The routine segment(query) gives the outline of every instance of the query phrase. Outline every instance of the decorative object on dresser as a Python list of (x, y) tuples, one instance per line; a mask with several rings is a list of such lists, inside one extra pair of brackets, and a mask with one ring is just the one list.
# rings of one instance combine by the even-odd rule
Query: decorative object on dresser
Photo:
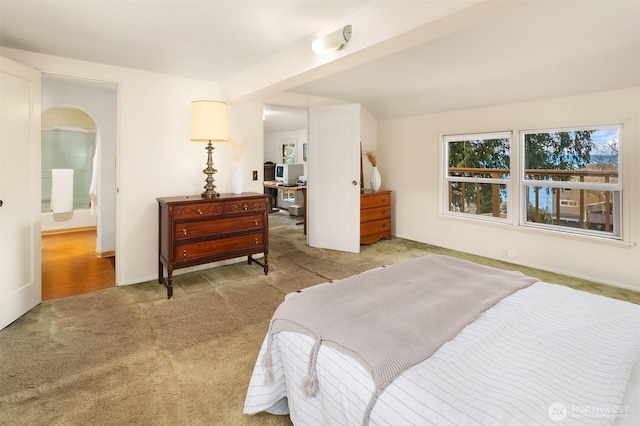
[(377, 168), (378, 167), (373, 166), (370, 178), (370, 184), (372, 191), (376, 192), (380, 190), (381, 184), (381, 176)]
[[(257, 263), (263, 267), (264, 275), (268, 274), (268, 209), (269, 203), (267, 195), (254, 193), (236, 194), (220, 194), (216, 197), (204, 199), (197, 195), (157, 198), (159, 205), (159, 283), (167, 287), (167, 297), (171, 298), (173, 293), (172, 280), (173, 271), (177, 269), (244, 256), (248, 256), (248, 264)], [(253, 259), (252, 254), (264, 253), (263, 262)], [(167, 278), (164, 277), (164, 267), (167, 271)]]
[(377, 168), (377, 154), (372, 151), (366, 151), (365, 154), (373, 168), (372, 169), (370, 177), (370, 186), (372, 191), (376, 192), (380, 190), (381, 184), (381, 176)]
[(382, 191), (362, 190), (360, 204), (360, 244), (371, 244), (383, 238), (391, 240), (391, 191)]
[(212, 141), (228, 141), (227, 104), (219, 101), (204, 100), (192, 101), (191, 118), (191, 141), (196, 142), (208, 142), (207, 149), (208, 154), (207, 159), (207, 167), (202, 172), (207, 176), (204, 191), (201, 196), (205, 198), (212, 198), (220, 195), (216, 192), (213, 175), (218, 171), (213, 168), (212, 155), (213, 148)]

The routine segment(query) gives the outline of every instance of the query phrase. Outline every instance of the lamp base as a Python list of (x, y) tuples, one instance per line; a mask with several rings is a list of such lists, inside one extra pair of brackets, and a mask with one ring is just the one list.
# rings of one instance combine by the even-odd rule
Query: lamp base
[(210, 193), (206, 191), (201, 194), (202, 199), (203, 198), (212, 198), (219, 197), (220, 195), (220, 193), (216, 192)]
[(219, 196), (220, 194), (215, 191), (215, 187), (213, 175), (218, 171), (213, 168), (212, 156), (213, 146), (210, 140), (206, 148), (208, 153), (207, 160), (207, 168), (204, 169), (203, 172), (207, 177), (205, 180), (206, 184), (204, 187), (205, 191), (201, 194), (203, 198), (214, 198)]

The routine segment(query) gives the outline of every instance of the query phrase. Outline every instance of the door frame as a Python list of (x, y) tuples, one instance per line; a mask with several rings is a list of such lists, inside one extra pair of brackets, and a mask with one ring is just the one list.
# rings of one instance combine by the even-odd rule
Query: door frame
[[(103, 246), (99, 246), (106, 238), (102, 233), (113, 235), (113, 251), (117, 254), (119, 237), (118, 224), (118, 203), (117, 196), (118, 188), (119, 150), (119, 83), (115, 81), (101, 80), (79, 77), (60, 73), (42, 72), (44, 77), (53, 81), (57, 78), (61, 79), (63, 83), (91, 90), (92, 86), (103, 88), (113, 89), (115, 93), (113, 101), (113, 105), (109, 104), (103, 109), (101, 104), (112, 101), (108, 99), (100, 99), (101, 93), (107, 93), (102, 90), (90, 101), (85, 100), (88, 95), (81, 95), (69, 97), (48, 93), (46, 99), (54, 99), (43, 106), (48, 108), (59, 106), (69, 106), (80, 109), (89, 115), (96, 124), (96, 138), (99, 139), (97, 147), (101, 156), (108, 160), (101, 159), (101, 167), (113, 167), (113, 182), (103, 182), (102, 173), (98, 176), (98, 198), (97, 239), (96, 253), (102, 257), (110, 255), (112, 250), (105, 250)], [(110, 214), (112, 215), (113, 224), (112, 229), (104, 225), (105, 218)], [(119, 262), (115, 262), (115, 279), (114, 286), (118, 286), (119, 268)], [(105, 199), (112, 203), (112, 208), (105, 213)], [(111, 154), (115, 158), (114, 162), (108, 161)], [(113, 144), (105, 145), (105, 141), (113, 140)]]

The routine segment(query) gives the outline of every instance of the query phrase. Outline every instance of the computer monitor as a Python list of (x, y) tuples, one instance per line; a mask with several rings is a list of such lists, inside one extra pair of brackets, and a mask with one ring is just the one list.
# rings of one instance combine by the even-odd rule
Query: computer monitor
[(275, 171), (275, 177), (276, 181), (281, 182), (287, 184), (295, 184), (298, 180), (299, 176), (304, 176), (304, 164), (276, 164)]

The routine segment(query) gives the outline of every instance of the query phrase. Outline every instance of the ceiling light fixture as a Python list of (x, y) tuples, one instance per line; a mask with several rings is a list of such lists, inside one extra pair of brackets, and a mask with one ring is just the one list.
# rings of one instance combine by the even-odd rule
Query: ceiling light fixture
[(346, 25), (346, 26), (313, 41), (311, 47), (311, 49), (315, 55), (317, 55), (327, 50), (333, 49), (340, 50), (343, 46), (349, 42), (352, 34), (352, 25)]

